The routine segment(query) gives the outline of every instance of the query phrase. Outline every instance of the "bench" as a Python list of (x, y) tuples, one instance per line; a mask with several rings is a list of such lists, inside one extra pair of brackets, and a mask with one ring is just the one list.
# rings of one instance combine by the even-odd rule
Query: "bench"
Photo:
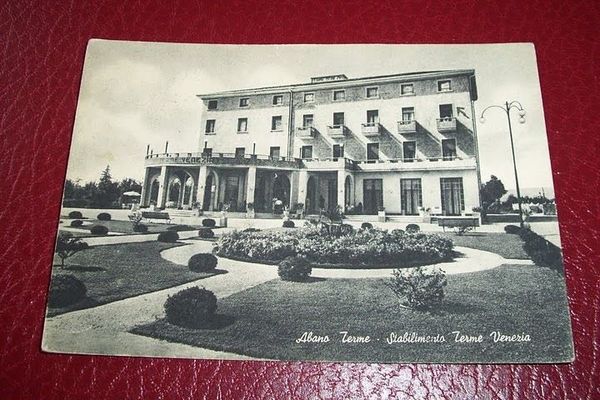
[(171, 221), (171, 218), (167, 212), (151, 211), (141, 211), (142, 218), (148, 220), (166, 220), (170, 225)]
[(439, 226), (443, 227), (444, 233), (446, 228), (455, 228), (459, 234), (461, 234), (469, 230), (479, 227), (479, 218), (477, 217), (466, 216), (454, 217), (439, 216), (437, 219)]

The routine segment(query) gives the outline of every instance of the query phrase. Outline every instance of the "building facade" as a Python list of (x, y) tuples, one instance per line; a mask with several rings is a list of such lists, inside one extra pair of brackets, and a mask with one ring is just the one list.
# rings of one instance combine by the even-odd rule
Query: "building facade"
[(299, 205), (309, 214), (339, 206), (349, 212), (360, 214), (374, 214), (383, 209), (389, 214), (416, 215), (423, 209), (429, 209), (433, 214), (460, 215), (479, 205), (479, 166), (474, 108), (477, 92), (474, 70), (453, 70), (389, 75), (352, 79), (339, 75), (312, 78), (310, 83), (232, 91), (199, 95), (203, 106), (198, 152), (147, 154), (142, 205), (154, 204), (159, 208), (199, 208), (206, 211), (220, 210), (226, 205), (230, 211), (245, 211), (250, 204), (256, 212), (273, 212), (275, 203), (295, 210)]

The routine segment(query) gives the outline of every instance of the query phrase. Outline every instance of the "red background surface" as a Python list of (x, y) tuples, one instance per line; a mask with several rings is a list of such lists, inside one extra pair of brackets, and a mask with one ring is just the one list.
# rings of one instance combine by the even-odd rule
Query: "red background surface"
[[(593, 1), (506, 1), (497, 4), (471, 1), (436, 2), (432, 1), (364, 3), (349, 1), (302, 3), (282, 0), (263, 6), (246, 1), (126, 2), (104, 0), (57, 2), (7, 1), (0, 5), (0, 217), (0, 399), (33, 398), (257, 398), (372, 398), (376, 397), (522, 399), (542, 398), (600, 399), (600, 369), (600, 270), (598, 246), (600, 169), (600, 120), (598, 86), (599, 51), (597, 39), (600, 3)], [(40, 343), (52, 250), (86, 43), (91, 37), (130, 40), (220, 43), (407, 43), (532, 42), (536, 44), (566, 261), (566, 272), (576, 347), (576, 361), (569, 365), (526, 366), (448, 365), (406, 365), (231, 362), (52, 355), (40, 353)]]

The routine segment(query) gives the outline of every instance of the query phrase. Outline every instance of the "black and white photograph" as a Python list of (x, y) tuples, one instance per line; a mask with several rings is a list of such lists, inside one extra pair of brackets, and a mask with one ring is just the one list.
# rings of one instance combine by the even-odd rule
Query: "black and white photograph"
[(574, 354), (552, 170), (534, 45), (528, 43), (459, 45), (231, 45), (136, 42), (93, 39), (88, 43), (75, 119), (55, 248), (42, 343), (43, 351), (56, 353), (204, 359), (334, 361), (381, 363), (564, 363), (573, 361)]

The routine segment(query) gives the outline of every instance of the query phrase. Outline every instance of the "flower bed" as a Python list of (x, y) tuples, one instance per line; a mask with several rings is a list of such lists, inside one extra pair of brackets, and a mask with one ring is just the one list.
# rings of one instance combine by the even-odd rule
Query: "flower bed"
[(236, 231), (223, 235), (218, 242), (218, 255), (236, 259), (268, 263), (276, 263), (288, 257), (303, 256), (313, 265), (332, 268), (373, 268), (406, 267), (430, 264), (452, 259), (452, 241), (435, 234), (407, 234), (400, 231), (391, 232), (375, 229), (363, 230), (340, 236), (324, 234), (313, 228), (303, 228), (297, 230), (281, 231), (240, 232)]

